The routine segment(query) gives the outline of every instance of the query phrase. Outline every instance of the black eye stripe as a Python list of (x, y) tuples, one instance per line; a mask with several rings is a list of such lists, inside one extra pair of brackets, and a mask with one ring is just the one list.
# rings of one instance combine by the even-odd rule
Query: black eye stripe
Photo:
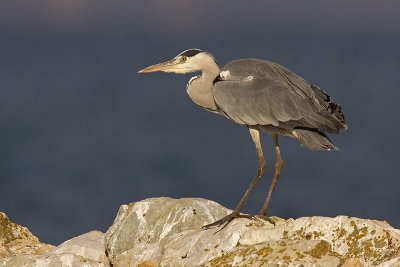
[(202, 50), (196, 49), (191, 49), (187, 50), (178, 55), (179, 56), (193, 57), (194, 56), (201, 52), (203, 52)]

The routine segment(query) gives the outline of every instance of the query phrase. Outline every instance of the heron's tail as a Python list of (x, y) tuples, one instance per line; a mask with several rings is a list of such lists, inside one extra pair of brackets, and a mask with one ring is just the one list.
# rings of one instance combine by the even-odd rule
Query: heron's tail
[(325, 133), (317, 129), (307, 128), (298, 128), (292, 131), (295, 138), (299, 140), (301, 144), (308, 148), (312, 150), (338, 150), (338, 149), (331, 141)]

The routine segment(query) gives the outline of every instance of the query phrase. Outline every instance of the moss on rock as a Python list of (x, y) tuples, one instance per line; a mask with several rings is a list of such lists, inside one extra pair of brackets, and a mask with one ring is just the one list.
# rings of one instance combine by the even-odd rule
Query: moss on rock
[(0, 245), (2, 244), (6, 244), (14, 240), (19, 239), (34, 241), (38, 241), (37, 237), (36, 237), (26, 228), (12, 222), (9, 219), (4, 213), (0, 212)]

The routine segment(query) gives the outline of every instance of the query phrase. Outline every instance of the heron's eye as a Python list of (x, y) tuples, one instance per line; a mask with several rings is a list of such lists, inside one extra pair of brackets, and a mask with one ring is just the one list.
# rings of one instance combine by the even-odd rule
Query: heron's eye
[(182, 56), (181, 59), (182, 62), (184, 62), (188, 59), (187, 58), (186, 56)]

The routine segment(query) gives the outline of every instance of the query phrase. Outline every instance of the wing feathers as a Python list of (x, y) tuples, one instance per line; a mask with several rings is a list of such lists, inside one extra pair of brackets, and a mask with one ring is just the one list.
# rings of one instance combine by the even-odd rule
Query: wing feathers
[(224, 114), (239, 124), (254, 125), (271, 125), (283, 128), (308, 127), (319, 129), (324, 131), (337, 133), (344, 128), (343, 123), (333, 115), (329, 109), (321, 105), (316, 105), (315, 101), (307, 97), (303, 97), (288, 89), (286, 84), (272, 79), (258, 77), (258, 78), (238, 80), (219, 81), (214, 84), (213, 90), (216, 103)]

